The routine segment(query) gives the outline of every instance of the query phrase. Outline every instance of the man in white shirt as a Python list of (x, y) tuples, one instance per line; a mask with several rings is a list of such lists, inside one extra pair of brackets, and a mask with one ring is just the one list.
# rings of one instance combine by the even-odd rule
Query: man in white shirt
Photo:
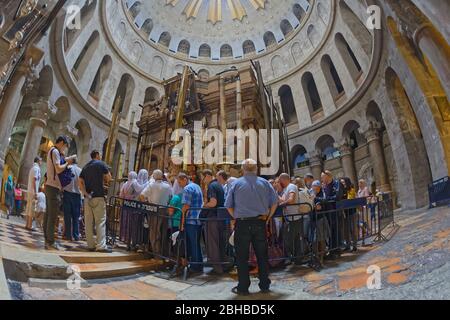
[(25, 228), (31, 231), (33, 222), (34, 214), (34, 203), (37, 199), (37, 195), (39, 192), (39, 188), (41, 177), (41, 171), (40, 167), (42, 164), (42, 159), (39, 157), (35, 157), (33, 165), (29, 172), (28, 180), (27, 193), (27, 198), (26, 215), (27, 215)]
[[(172, 190), (171, 186), (163, 181), (163, 173), (160, 169), (153, 172), (153, 178), (155, 181), (151, 182), (143, 191), (140, 196), (141, 201), (157, 205), (166, 206), (168, 205), (172, 196)], [(150, 231), (150, 243), (152, 252), (158, 254), (162, 254), (162, 239), (165, 239), (164, 235), (168, 228), (168, 218), (159, 217), (159, 213), (151, 215), (149, 221)]]
[(284, 231), (285, 247), (290, 257), (295, 260), (296, 264), (300, 264), (302, 260), (302, 256), (303, 252), (302, 248), (302, 244), (300, 240), (303, 228), (303, 222), (302, 218), (299, 214), (299, 206), (296, 205), (299, 201), (298, 187), (290, 182), (291, 180), (289, 174), (284, 173), (279, 176), (279, 182), (283, 190), (283, 194), (280, 199), (279, 206), (284, 207), (284, 214), (287, 221), (284, 225)]

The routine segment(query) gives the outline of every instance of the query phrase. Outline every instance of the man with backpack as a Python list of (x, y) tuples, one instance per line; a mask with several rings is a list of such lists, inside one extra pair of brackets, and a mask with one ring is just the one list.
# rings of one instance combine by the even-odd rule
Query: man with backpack
[(55, 243), (55, 225), (58, 214), (59, 205), (58, 201), (58, 197), (63, 188), (63, 184), (67, 183), (67, 178), (61, 178), (60, 174), (64, 177), (68, 177), (69, 167), (72, 163), (74, 158), (71, 157), (64, 159), (63, 154), (65, 154), (69, 144), (68, 138), (64, 136), (58, 137), (54, 146), (49, 151), (47, 157), (47, 178), (45, 186), (45, 191), (47, 212), (45, 216), (43, 225), (45, 242), (45, 250), (53, 249), (60, 250), (59, 245)]

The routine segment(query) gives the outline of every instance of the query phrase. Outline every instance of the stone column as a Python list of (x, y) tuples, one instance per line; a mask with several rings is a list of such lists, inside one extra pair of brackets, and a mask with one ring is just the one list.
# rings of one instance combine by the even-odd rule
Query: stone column
[(23, 185), (26, 186), (28, 182), (28, 175), (30, 170), (33, 165), (33, 160), (38, 154), (40, 144), (44, 130), (47, 125), (48, 115), (48, 100), (42, 98), (35, 102), (32, 109), (32, 113), (29, 126), (22, 150), (19, 169), (19, 175), (18, 182)]
[[(431, 21), (423, 13), (420, 9), (411, 3), (404, 1), (389, 0), (388, 3), (397, 16), (397, 22), (403, 35), (412, 40), (430, 62), (437, 74), (446, 93), (450, 100), (450, 47), (443, 35), (432, 25), (436, 21)], [(446, 4), (439, 4), (441, 10), (449, 9), (449, 5), (445, 3), (447, 1), (439, 1)], [(428, 6), (438, 9), (437, 3)]]
[(432, 65), (438, 76), (449, 100), (450, 100), (450, 47), (441, 34), (436, 31), (433, 26), (426, 24), (417, 30), (415, 34), (415, 41), (422, 52), (428, 59)]
[(310, 169), (312, 174), (316, 180), (320, 180), (322, 172), (323, 172), (323, 162), (322, 155), (321, 151), (317, 150), (316, 150), (311, 153), (310, 154), (310, 159), (309, 157), (310, 163)]
[(355, 167), (354, 153), (352, 148), (349, 143), (346, 141), (339, 146), (338, 147), (339, 150), (341, 155), (341, 162), (342, 166), (345, 176), (350, 178), (353, 184), (356, 186), (358, 182), (358, 179)]
[(220, 100), (220, 113), (221, 123), (220, 127), (223, 135), (226, 136), (227, 125), (226, 122), (226, 113), (225, 115), (226, 109), (225, 111), (226, 103), (225, 83), (225, 78), (221, 75), (219, 80)]
[(0, 107), (0, 177), (2, 177), (7, 149), (9, 145), (9, 138), (16, 118), (23, 99), (23, 89), (26, 79), (28, 71), (28, 67), (20, 65), (12, 77), (3, 97)]
[(371, 124), (368, 130), (365, 131), (365, 137), (366, 137), (373, 166), (377, 185), (380, 191), (387, 192), (391, 191), (391, 188), (388, 175), (385, 158), (384, 151), (382, 144), (382, 139), (380, 131), (377, 125)]

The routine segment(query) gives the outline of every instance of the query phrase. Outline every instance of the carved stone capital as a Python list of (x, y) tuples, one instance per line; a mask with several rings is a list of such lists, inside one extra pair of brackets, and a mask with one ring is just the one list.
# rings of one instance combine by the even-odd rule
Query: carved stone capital
[(311, 152), (309, 152), (310, 167), (316, 166), (321, 166), (323, 163), (322, 152), (319, 150), (315, 150)]

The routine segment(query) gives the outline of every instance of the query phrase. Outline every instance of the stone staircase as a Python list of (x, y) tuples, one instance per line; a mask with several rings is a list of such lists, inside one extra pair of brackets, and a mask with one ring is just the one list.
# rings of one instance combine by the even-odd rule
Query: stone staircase
[(122, 252), (114, 252), (109, 254), (101, 253), (81, 253), (68, 252), (58, 255), (71, 266), (79, 267), (80, 275), (83, 279), (95, 279), (108, 278), (131, 275), (156, 270), (162, 267), (163, 262), (159, 260), (145, 258), (142, 254)]

